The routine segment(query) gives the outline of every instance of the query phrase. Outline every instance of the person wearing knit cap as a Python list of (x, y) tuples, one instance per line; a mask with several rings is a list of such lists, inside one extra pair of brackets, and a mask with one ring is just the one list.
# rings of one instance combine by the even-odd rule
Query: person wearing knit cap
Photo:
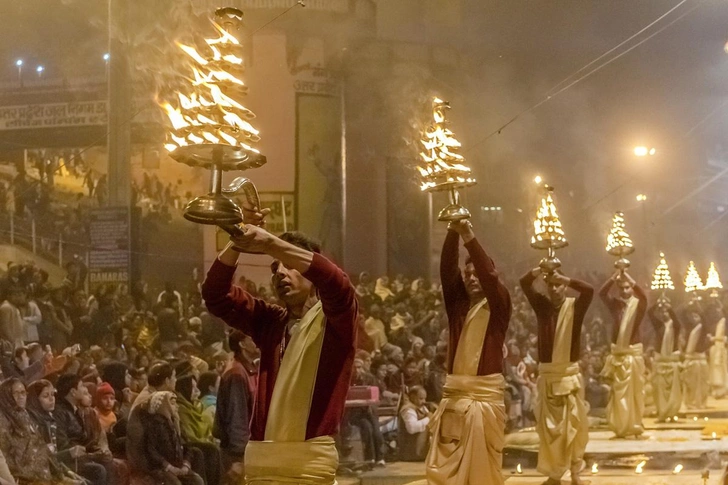
[(117, 421), (117, 417), (114, 411), (116, 404), (115, 392), (112, 386), (108, 382), (104, 382), (97, 387), (95, 395), (95, 408), (102, 430), (107, 434)]

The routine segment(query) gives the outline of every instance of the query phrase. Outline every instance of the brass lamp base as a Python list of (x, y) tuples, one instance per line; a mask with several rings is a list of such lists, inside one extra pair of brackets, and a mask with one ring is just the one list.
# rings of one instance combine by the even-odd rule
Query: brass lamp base
[(624, 271), (631, 266), (631, 262), (626, 258), (624, 257), (619, 258), (614, 264), (615, 268), (621, 271)]
[(439, 221), (449, 222), (462, 220), (469, 219), (471, 215), (468, 209), (460, 205), (450, 204), (440, 211), (438, 218)]
[(562, 266), (561, 262), (555, 255), (551, 255), (544, 258), (539, 262), (539, 266), (544, 273), (549, 274), (553, 273)]
[(184, 218), (195, 223), (210, 225), (219, 225), (238, 224), (243, 221), (243, 217), (241, 209), (229, 198), (222, 194), (210, 194), (196, 197), (187, 204), (184, 210)]
[(469, 219), (471, 215), (467, 208), (461, 205), (460, 202), (459, 192), (457, 190), (457, 186), (453, 184), (439, 186), (438, 189), (441, 190), (447, 188), (450, 202), (446, 207), (442, 209), (438, 215), (438, 220), (444, 222), (451, 222)]

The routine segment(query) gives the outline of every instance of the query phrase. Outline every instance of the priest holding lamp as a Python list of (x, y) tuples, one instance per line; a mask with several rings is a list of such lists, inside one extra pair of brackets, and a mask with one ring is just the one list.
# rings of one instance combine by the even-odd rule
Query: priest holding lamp
[[(538, 471), (548, 477), (545, 485), (558, 485), (566, 472), (571, 471), (571, 484), (578, 485), (582, 483), (578, 475), (583, 467), (583, 458), (588, 440), (588, 428), (587, 407), (584, 397), (584, 385), (579, 366), (582, 322), (593, 297), (593, 288), (585, 283), (568, 277), (559, 270), (560, 264), (554, 250), (568, 245), (552, 196), (553, 188), (545, 186), (546, 190), (537, 213), (531, 245), (536, 249), (548, 249), (548, 254), (537, 267), (525, 274), (519, 282), (536, 315), (538, 322), (538, 350), (539, 358), (538, 397), (536, 403), (536, 429), (539, 438)], [(539, 278), (546, 284), (547, 292), (539, 291), (534, 285)], [(567, 296), (569, 288), (578, 295), (574, 297)]]
[(654, 272), (651, 290), (662, 292), (657, 301), (650, 309), (648, 313), (654, 329), (656, 351), (653, 367), (653, 391), (658, 421), (663, 422), (677, 414), (681, 407), (683, 398), (680, 375), (681, 364), (680, 360), (679, 343), (681, 327), (680, 322), (669, 300), (664, 293), (669, 290), (674, 290), (674, 286), (664, 254), (660, 252), (660, 262)]
[[(630, 264), (626, 256), (635, 250), (631, 240), (625, 230), (624, 213), (616, 212), (613, 219), (613, 225), (607, 240), (607, 252), (619, 258), (615, 263), (616, 271), (600, 290), (599, 295), (613, 318), (613, 326), (611, 351), (605, 363), (602, 375), (612, 382), (607, 409), (607, 421), (610, 429), (620, 438), (631, 436), (640, 437), (644, 431), (642, 420), (644, 405), (645, 364), (639, 328), (647, 309), (647, 298), (645, 292), (626, 271)], [(617, 297), (610, 294), (616, 285), (618, 289)]]
[[(449, 190), (452, 203), (440, 213), (439, 220), (448, 222), (448, 231), (443, 245), (440, 266), (442, 289), (450, 336), (446, 378), (442, 399), (430, 422), (432, 441), (426, 461), (426, 484), (431, 485), (473, 485), (484, 483), (495, 485), (504, 483), (501, 471), (505, 421), (503, 361), (503, 349), (512, 307), (509, 292), (501, 280), (493, 261), (475, 236), (467, 209), (459, 205), (456, 188), (475, 183), (457, 150), (460, 145), (446, 124), (445, 113), (450, 105), (436, 98), (433, 107), (434, 122), (424, 131), (422, 142), (425, 149), (420, 156), (426, 165), (420, 168), (424, 190)], [(467, 253), (463, 268), (458, 264), (461, 242)]]

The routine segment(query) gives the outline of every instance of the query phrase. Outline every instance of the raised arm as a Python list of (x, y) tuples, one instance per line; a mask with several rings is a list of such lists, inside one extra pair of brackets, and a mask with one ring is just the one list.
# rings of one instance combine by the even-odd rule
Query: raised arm
[(534, 268), (526, 273), (525, 275), (520, 278), (519, 282), (523, 290), (526, 297), (534, 310), (535, 311), (543, 305), (546, 298), (545, 296), (538, 292), (533, 288), (533, 284), (538, 277), (542, 272), (540, 268)]
[(511, 308), (510, 299), (510, 294), (505, 286), (501, 281), (497, 272), (493, 261), (487, 254), (476, 238), (472, 228), (472, 224), (468, 221), (450, 222), (449, 229), (453, 230), (459, 234), (469, 255), (478, 279), (491, 308), (503, 311), (510, 312)]
[(322, 255), (317, 253), (311, 253), (312, 260), (307, 271), (303, 273), (304, 277), (311, 281), (318, 290), (323, 309), (328, 321), (336, 326), (340, 323), (352, 330), (356, 324), (356, 318), (358, 311), (358, 304), (354, 287), (348, 277), (339, 267)]
[(616, 281), (616, 274), (611, 277), (603, 284), (598, 293), (600, 298), (607, 307), (611, 309), (613, 298), (610, 294), (611, 290), (614, 285)]
[(442, 249), (440, 263), (440, 274), (444, 303), (447, 312), (449, 316), (457, 306), (458, 302), (465, 302), (469, 305), (469, 297), (464, 283), (459, 265), (459, 242), (460, 236), (454, 229), (448, 229)]
[(591, 303), (594, 295), (594, 288), (586, 282), (577, 279), (567, 278), (569, 280), (567, 286), (580, 294), (576, 299), (575, 306), (577, 308), (583, 308), (584, 313)]
[(272, 305), (260, 299), (255, 298), (240, 287), (232, 284), (239, 253), (229, 244), (213, 264), (208, 272), (200, 292), (210, 313), (226, 322), (229, 326), (236, 328), (251, 336), (254, 341), (258, 341), (257, 323), (267, 321), (276, 321), (284, 319), (285, 309), (276, 305)]

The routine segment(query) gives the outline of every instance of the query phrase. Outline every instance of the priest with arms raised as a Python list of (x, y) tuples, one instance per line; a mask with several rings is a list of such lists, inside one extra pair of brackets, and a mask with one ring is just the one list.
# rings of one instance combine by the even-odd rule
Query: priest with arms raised
[[(245, 234), (234, 237), (211, 267), (202, 288), (202, 294), (209, 311), (231, 326), (251, 336), (261, 352), (258, 389), (251, 424), (251, 437), (245, 453), (246, 485), (302, 484), (307, 485), (333, 485), (339, 458), (333, 440), (342, 417), (355, 352), (357, 305), (354, 288), (343, 271), (320, 254), (320, 247), (300, 233), (286, 233), (279, 238), (261, 228), (267, 210), (245, 210)], [(265, 253), (272, 257), (272, 283), (283, 306), (268, 303), (251, 295), (232, 283), (240, 251)]]
[[(644, 409), (645, 364), (643, 354), (643, 347), (640, 341), (640, 326), (647, 309), (647, 297), (642, 289), (627, 272), (618, 269), (599, 291), (600, 297), (612, 316), (613, 320), (612, 344), (610, 354), (607, 358), (602, 373), (611, 382), (611, 386), (607, 410), (607, 420), (609, 427), (619, 439), (630, 436), (640, 437), (644, 431), (642, 420)], [(616, 283), (619, 291), (617, 298), (609, 294)]]
[[(450, 222), (442, 251), (440, 268), (443, 296), (449, 324), (449, 344), (448, 371), (441, 402), (431, 421), (432, 441), (426, 461), (426, 476), (428, 485), (456, 485), (503, 484), (501, 471), (505, 420), (503, 363), (503, 345), (511, 313), (511, 300), (507, 289), (499, 278), (493, 262), (476, 239), (469, 221)], [(468, 253), (463, 274), (459, 267), (459, 242), (461, 238)]]
[[(567, 277), (558, 271), (543, 275), (546, 285), (547, 295), (533, 288), (536, 281), (543, 274), (541, 268), (535, 268), (521, 277), (520, 284), (537, 317), (538, 331), (539, 376), (537, 382), (538, 397), (536, 403), (536, 428), (539, 438), (538, 471), (549, 477), (544, 485), (559, 485), (565, 473), (571, 470), (571, 482), (575, 485), (582, 483), (578, 475), (583, 467), (583, 458), (588, 440), (588, 425), (587, 408), (584, 396), (584, 385), (579, 366), (581, 335), (583, 320), (593, 298), (594, 290), (588, 283)], [(575, 290), (579, 296), (566, 297), (567, 288)]]

